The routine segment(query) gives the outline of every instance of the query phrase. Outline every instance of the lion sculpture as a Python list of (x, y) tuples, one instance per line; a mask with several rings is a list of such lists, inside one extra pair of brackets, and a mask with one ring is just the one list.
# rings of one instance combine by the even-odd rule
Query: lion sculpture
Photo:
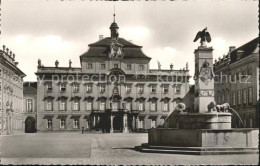
[(208, 106), (208, 112), (214, 111), (213, 112), (215, 111), (220, 112), (228, 112), (230, 108), (230, 107), (229, 103), (225, 103), (221, 105), (217, 105), (216, 102), (211, 102)]

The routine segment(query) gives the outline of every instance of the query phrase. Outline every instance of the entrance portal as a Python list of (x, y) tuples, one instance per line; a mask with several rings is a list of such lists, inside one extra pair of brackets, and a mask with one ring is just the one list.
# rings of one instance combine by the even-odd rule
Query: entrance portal
[(36, 123), (35, 118), (31, 117), (28, 117), (25, 121), (25, 133), (32, 133), (36, 132), (36, 126), (35, 128)]
[(114, 132), (122, 132), (123, 130), (123, 116), (121, 115), (116, 115), (113, 119), (113, 126)]

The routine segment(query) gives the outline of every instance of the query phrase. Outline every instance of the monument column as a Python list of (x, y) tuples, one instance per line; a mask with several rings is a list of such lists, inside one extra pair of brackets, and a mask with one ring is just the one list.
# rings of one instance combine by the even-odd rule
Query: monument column
[(123, 119), (123, 133), (129, 133), (128, 125), (128, 121), (127, 114), (124, 114)]
[(132, 120), (133, 131), (135, 131), (136, 127), (136, 119), (134, 115), (133, 116), (133, 122)]
[(197, 113), (203, 113), (208, 112), (208, 108), (207, 107), (209, 103), (214, 102), (214, 84), (213, 63), (213, 56), (212, 51), (213, 53), (213, 49), (212, 47), (208, 47), (204, 45), (205, 46), (199, 46), (195, 51), (195, 74), (194, 78), (195, 82), (195, 90), (194, 111)]
[(111, 116), (111, 120), (110, 133), (113, 133), (113, 118), (114, 118), (112, 114)]
[(96, 125), (96, 118), (94, 114), (94, 126), (93, 127), (97, 126)]

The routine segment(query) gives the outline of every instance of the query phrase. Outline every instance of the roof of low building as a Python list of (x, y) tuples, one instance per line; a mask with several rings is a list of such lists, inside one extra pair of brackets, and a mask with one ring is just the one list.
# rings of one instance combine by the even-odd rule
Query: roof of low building
[(238, 52), (241, 52), (241, 57), (240, 59), (244, 58), (254, 53), (258, 53), (259, 56), (259, 37), (258, 37), (245, 44), (239, 47), (233, 51), (231, 53), (231, 57), (230, 55), (231, 61), (231, 63), (233, 63), (237, 61), (238, 59), (238, 55), (237, 57)]
[(24, 82), (23, 85), (23, 93), (26, 94), (37, 94), (37, 82)]

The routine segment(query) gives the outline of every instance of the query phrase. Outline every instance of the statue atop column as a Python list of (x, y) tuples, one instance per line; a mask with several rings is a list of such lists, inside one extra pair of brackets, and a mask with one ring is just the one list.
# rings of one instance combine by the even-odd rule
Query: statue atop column
[(198, 39), (202, 39), (200, 40), (201, 46), (206, 47), (206, 42), (209, 42), (207, 43), (211, 42), (211, 37), (208, 31), (207, 32), (207, 27), (201, 31), (198, 32), (194, 40), (195, 43)]

